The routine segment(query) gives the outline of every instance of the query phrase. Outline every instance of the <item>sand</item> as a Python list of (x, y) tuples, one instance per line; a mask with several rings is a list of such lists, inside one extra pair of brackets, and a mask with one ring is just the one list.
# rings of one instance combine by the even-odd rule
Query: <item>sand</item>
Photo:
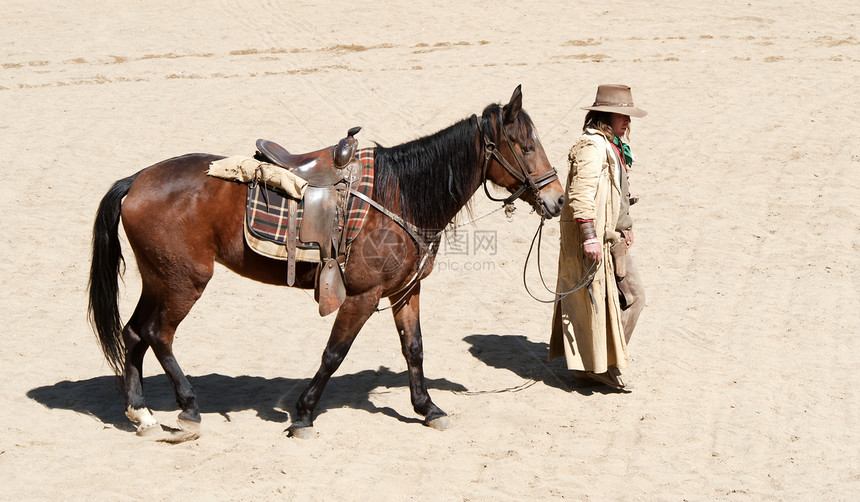
[[(137, 500), (523, 500), (853, 500), (860, 489), (860, 344), (858, 340), (860, 139), (858, 7), (855, 2), (689, 2), (682, 7), (667, 1), (580, 6), (499, 2), (434, 2), (395, 7), (385, 2), (313, 2), (287, 7), (274, 2), (96, 2), (50, 3), (7, 0), (0, 4), (0, 137), (3, 246), (0, 255), (0, 499)], [(135, 436), (86, 318), (91, 229), (98, 202), (113, 182), (165, 158), (189, 152), (249, 155), (257, 138), (273, 139), (297, 152), (332, 144), (357, 124), (361, 146), (397, 144), (435, 132), (496, 102), (506, 102), (518, 83), (550, 160), (566, 175), (566, 156), (599, 83), (628, 83), (648, 117), (633, 122), (635, 243), (633, 249), (648, 287), (647, 306), (631, 345), (631, 395), (574, 388), (562, 361), (546, 362), (551, 307), (530, 299), (521, 282), (523, 262), (539, 218), (522, 202), (511, 223), (499, 211), (460, 231), (465, 239), (491, 238), (496, 248), (443, 249), (422, 291), (425, 368), (434, 401), (453, 419), (447, 432), (424, 427), (410, 406), (405, 367), (390, 313), (373, 315), (323, 395), (315, 421), (316, 438), (304, 441), (284, 435), (296, 398), (316, 370), (334, 316), (320, 318), (309, 292), (253, 283), (218, 266), (208, 289), (176, 333), (176, 356), (198, 392), (203, 418), (200, 440), (173, 445)], [(178, 411), (164, 374), (151, 353), (145, 362), (148, 403), (161, 423), (173, 425)], [(140, 279), (127, 246), (129, 262), (119, 306), (126, 320), (138, 299)], [(555, 276), (558, 230), (553, 220), (544, 237), (542, 271), (551, 285)], [(497, 208), (480, 191), (474, 198), (475, 216)], [(542, 292), (532, 264), (529, 287)]]

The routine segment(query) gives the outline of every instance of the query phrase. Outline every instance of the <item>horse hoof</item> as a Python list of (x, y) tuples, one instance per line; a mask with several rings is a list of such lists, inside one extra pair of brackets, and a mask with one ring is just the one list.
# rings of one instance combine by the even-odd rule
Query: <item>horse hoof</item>
[(142, 424), (136, 427), (136, 435), (142, 437), (150, 437), (158, 434), (161, 430), (157, 423), (154, 423), (146, 425)]
[(439, 430), (446, 430), (452, 427), (453, 424), (449, 417), (445, 416), (443, 416), (427, 421), (426, 425), (434, 429)]
[(291, 427), (287, 429), (288, 437), (295, 437), (301, 439), (312, 439), (316, 437), (316, 433), (312, 426), (305, 426), (301, 427)]
[(181, 417), (177, 420), (180, 430), (189, 433), (194, 433), (199, 436), (201, 425), (199, 421), (194, 421), (186, 419)]
[(198, 439), (200, 436), (200, 434), (183, 430), (170, 430), (165, 437), (159, 439), (159, 441), (172, 444), (178, 444)]
[(172, 444), (177, 444), (195, 440), (200, 437), (200, 422), (179, 418), (178, 421), (178, 429), (166, 428), (166, 436), (159, 439), (159, 441)]
[(150, 411), (146, 407), (136, 409), (129, 406), (126, 411), (126, 415), (132, 422), (136, 423), (136, 434), (139, 436), (150, 436), (161, 430), (159, 429), (157, 420), (152, 416)]

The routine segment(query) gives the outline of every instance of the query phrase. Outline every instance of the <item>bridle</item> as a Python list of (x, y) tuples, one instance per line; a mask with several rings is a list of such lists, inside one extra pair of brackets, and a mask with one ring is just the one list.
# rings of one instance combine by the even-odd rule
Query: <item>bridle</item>
[[(562, 293), (553, 292), (546, 285), (540, 271), (540, 235), (546, 216), (543, 205), (540, 201), (540, 190), (558, 179), (557, 171), (554, 167), (550, 170), (535, 177), (526, 169), (520, 153), (514, 148), (501, 119), (500, 113), (495, 118), (500, 125), (501, 134), (509, 150), (514, 156), (518, 169), (502, 156), (497, 147), (481, 126), (481, 122), (473, 115), (483, 143), (484, 157), (482, 168), (482, 184), (485, 194), (490, 200), (503, 203), (503, 207), (508, 214), (513, 212), (513, 202), (529, 189), (533, 192), (536, 211), (541, 215), (541, 221), (526, 258), (523, 274), (524, 284), (529, 295), (536, 300), (546, 303), (554, 303), (575, 291), (590, 284), (596, 270), (596, 263), (592, 265), (583, 278), (572, 290)], [(411, 291), (418, 283), (425, 270), (429, 257), (434, 255), (434, 246), (438, 245), (441, 231), (436, 234), (429, 245), (420, 234), (419, 229), (358, 191), (350, 190), (353, 195), (357, 196), (393, 220), (406, 230), (423, 251), (421, 261), (413, 277), (395, 295), (403, 294), (399, 300), (387, 307), (376, 308), (377, 313), (388, 309), (398, 309)], [(504, 169), (520, 183), (520, 187), (506, 198), (498, 198), (491, 195), (487, 186), (487, 171), (491, 157), (496, 160)], [(556, 298), (550, 301), (542, 300), (534, 296), (525, 284), (526, 268), (536, 239), (538, 243), (538, 268), (542, 283)]]
[[(511, 165), (509, 161), (502, 156), (496, 145), (488, 136), (475, 116), (479, 132), (483, 141), (484, 159), (482, 170), (482, 184), (485, 194), (490, 200), (503, 203), (506, 208), (512, 207), (513, 202), (523, 194), (526, 190), (531, 189), (535, 199), (535, 206), (540, 215), (544, 217), (544, 209), (540, 201), (539, 192), (542, 188), (558, 179), (557, 171), (554, 167), (549, 171), (533, 177), (525, 167), (520, 153), (515, 150), (500, 117), (495, 117), (500, 124), (501, 133), (506, 145), (513, 155), (517, 165), (518, 169)], [(506, 198), (498, 198), (491, 195), (487, 186), (487, 170), (491, 158), (496, 160), (504, 169), (520, 183), (520, 187)]]
[[(519, 169), (514, 168), (500, 153), (495, 144), (484, 131), (478, 121), (478, 130), (481, 135), (484, 147), (484, 160), (482, 170), (482, 184), (486, 195), (491, 201), (502, 202), (507, 212), (511, 212), (513, 207), (513, 201), (520, 197), (526, 190), (532, 189), (535, 199), (535, 206), (541, 217), (540, 223), (531, 243), (523, 268), (523, 283), (527, 293), (534, 299), (543, 303), (556, 303), (576, 291), (584, 287), (589, 287), (597, 271), (597, 262), (593, 262), (584, 272), (583, 276), (570, 290), (563, 292), (557, 292), (550, 289), (546, 284), (540, 268), (540, 245), (542, 234), (542, 230), (546, 217), (543, 206), (540, 202), (539, 195), (540, 189), (558, 179), (556, 168), (534, 177), (526, 170), (520, 154), (514, 149), (503, 123), (500, 123), (501, 133), (506, 145), (513, 155)], [(495, 159), (507, 172), (521, 183), (520, 187), (505, 199), (492, 197), (487, 187), (487, 169), (491, 158)], [(530, 291), (526, 279), (526, 273), (529, 259), (537, 241), (537, 260), (538, 274), (545, 289), (553, 295), (552, 300), (544, 300), (537, 297)], [(501, 122), (500, 117), (495, 118)]]

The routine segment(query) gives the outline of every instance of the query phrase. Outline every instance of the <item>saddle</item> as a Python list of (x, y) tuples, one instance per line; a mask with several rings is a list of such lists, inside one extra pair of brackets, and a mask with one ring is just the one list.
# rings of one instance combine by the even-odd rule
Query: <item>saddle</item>
[(354, 136), (360, 131), (361, 127), (354, 127), (335, 145), (305, 154), (292, 154), (273, 141), (258, 139), (255, 159), (282, 166), (308, 182), (302, 200), (302, 219), (300, 231), (297, 231), (298, 202), (295, 198), (288, 201), (289, 215), (286, 246), (288, 251), (287, 284), (293, 286), (295, 278), (296, 247), (299, 241), (319, 245), (320, 261), (315, 278), (315, 298), (319, 305), (320, 315), (325, 316), (337, 310), (345, 300), (346, 294), (342, 267), (346, 260), (347, 245), (345, 228), (350, 191), (361, 177), (362, 165), (355, 157), (357, 142)]

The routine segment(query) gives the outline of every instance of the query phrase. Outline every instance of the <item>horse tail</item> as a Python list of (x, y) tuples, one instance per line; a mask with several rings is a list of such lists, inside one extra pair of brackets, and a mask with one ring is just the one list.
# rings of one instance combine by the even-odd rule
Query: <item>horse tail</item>
[(119, 313), (118, 302), (119, 287), (118, 281), (124, 270), (125, 263), (118, 234), (122, 201), (140, 172), (136, 174), (115, 182), (100, 202), (93, 229), (93, 245), (91, 269), (88, 286), (89, 295), (88, 318), (98, 339), (106, 359), (117, 376), (122, 378), (124, 371), (125, 345), (122, 335), (122, 321)]

